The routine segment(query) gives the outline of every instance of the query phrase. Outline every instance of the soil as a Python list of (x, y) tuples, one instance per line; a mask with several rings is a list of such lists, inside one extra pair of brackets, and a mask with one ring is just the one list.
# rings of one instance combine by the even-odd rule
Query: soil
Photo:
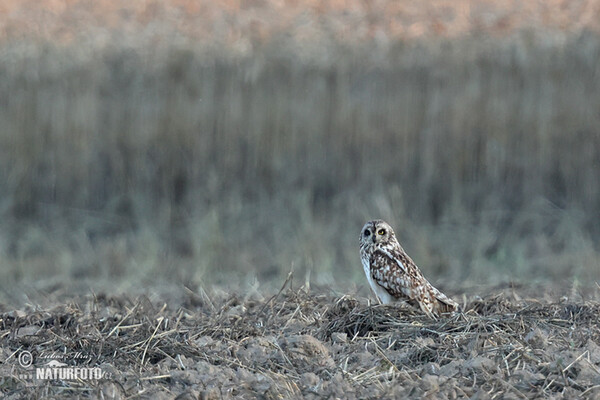
[[(181, 299), (166, 303), (139, 296), (99, 294), (78, 297), (44, 309), (32, 306), (19, 310), (4, 310), (0, 318), (1, 362), (0, 392), (8, 399), (40, 397), (143, 398), (217, 399), (224, 398), (481, 398), (597, 398), (600, 394), (600, 303), (562, 298), (554, 301), (526, 299), (524, 290), (512, 288), (498, 289), (486, 297), (463, 297), (461, 312), (434, 320), (405, 305), (387, 306), (372, 304), (368, 299), (336, 295), (326, 290), (293, 289), (286, 285), (278, 293), (266, 299), (259, 292), (247, 295), (182, 291)], [(99, 379), (41, 379), (27, 375), (49, 364), (61, 368), (76, 367), (99, 368), (103, 376)], [(26, 368), (20, 365), (25, 351), (31, 352), (33, 365)]]

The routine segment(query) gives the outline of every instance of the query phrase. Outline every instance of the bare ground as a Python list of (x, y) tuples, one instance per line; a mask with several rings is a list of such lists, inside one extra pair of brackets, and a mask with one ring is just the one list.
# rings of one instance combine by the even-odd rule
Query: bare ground
[[(146, 296), (87, 295), (47, 308), (29, 306), (21, 310), (2, 309), (0, 324), (2, 378), (0, 391), (7, 398), (55, 397), (132, 398), (303, 398), (408, 398), (597, 398), (600, 394), (600, 302), (563, 297), (548, 301), (524, 298), (530, 290), (515, 288), (494, 289), (487, 297), (463, 297), (463, 312), (434, 321), (408, 308), (373, 305), (366, 299), (319, 290), (293, 289), (289, 284), (269, 299), (257, 292), (246, 296), (181, 290), (179, 300), (166, 303), (152, 301)], [(36, 380), (26, 376), (51, 361), (61, 362), (64, 366), (99, 367), (104, 375), (100, 380)], [(33, 354), (33, 367), (21, 368), (18, 358), (25, 350)]]

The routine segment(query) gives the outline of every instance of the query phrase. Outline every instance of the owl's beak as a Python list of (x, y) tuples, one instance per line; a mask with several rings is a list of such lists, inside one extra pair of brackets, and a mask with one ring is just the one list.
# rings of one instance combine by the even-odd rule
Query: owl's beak
[(372, 236), (372, 242), (375, 243), (376, 241), (376, 237), (375, 232)]

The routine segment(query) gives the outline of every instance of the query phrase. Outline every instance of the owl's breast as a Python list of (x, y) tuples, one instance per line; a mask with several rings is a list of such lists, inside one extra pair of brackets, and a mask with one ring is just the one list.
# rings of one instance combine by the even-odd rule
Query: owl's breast
[(383, 287), (376, 282), (373, 278), (372, 268), (373, 258), (361, 250), (361, 259), (366, 277), (372, 290), (383, 304), (388, 304), (396, 300), (384, 287)]

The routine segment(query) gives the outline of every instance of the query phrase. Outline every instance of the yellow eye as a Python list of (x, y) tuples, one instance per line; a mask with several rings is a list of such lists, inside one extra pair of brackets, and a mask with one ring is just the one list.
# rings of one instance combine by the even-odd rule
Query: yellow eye
[(378, 232), (379, 235), (383, 235), (387, 232), (383, 229), (380, 229)]

